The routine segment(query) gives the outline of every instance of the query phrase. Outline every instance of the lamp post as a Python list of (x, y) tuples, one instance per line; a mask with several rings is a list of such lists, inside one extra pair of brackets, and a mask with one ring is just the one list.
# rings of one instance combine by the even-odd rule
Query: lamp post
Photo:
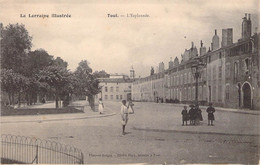
[(204, 64), (200, 58), (196, 58), (194, 62), (191, 67), (191, 71), (194, 77), (195, 81), (195, 104), (198, 104), (198, 80), (201, 76), (202, 69), (203, 69), (205, 65)]

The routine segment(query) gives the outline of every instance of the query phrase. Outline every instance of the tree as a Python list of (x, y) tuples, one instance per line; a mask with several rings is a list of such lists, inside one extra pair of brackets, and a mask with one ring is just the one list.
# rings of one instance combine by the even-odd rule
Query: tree
[(61, 58), (59, 57), (57, 57), (53, 62), (54, 65), (64, 68), (67, 68), (68, 64), (68, 63)]
[(96, 71), (92, 74), (97, 78), (109, 78), (110, 75), (103, 70), (101, 71)]
[(15, 104), (15, 98), (14, 100), (15, 94), (18, 94), (18, 105), (20, 105), (21, 93), (23, 93), (27, 88), (29, 83), (29, 79), (26, 77), (18, 73), (16, 73), (11, 69), (2, 69), (1, 72), (1, 86), (3, 91), (4, 91), (8, 94), (9, 102), (8, 104), (13, 105)]
[(29, 52), (27, 57), (26, 58), (26, 62), (25, 75), (30, 76), (32, 76), (37, 73), (42, 69), (45, 67), (52, 65), (54, 62), (53, 56), (51, 56), (43, 49), (37, 49), (37, 50)]
[(58, 108), (58, 101), (60, 100), (64, 100), (64, 97), (67, 95), (68, 91), (66, 87), (67, 87), (70, 82), (70, 74), (68, 70), (67, 69), (60, 66), (55, 66), (55, 65), (53, 66), (49, 66), (41, 70), (37, 76), (40, 82), (44, 82), (48, 84), (51, 88), (51, 89), (55, 96), (56, 104), (56, 108)]
[(90, 105), (92, 110), (95, 110), (94, 101), (95, 103), (94, 96), (100, 92), (99, 83), (99, 82), (96, 78), (92, 73), (92, 69), (89, 67), (89, 63), (85, 60), (84, 60), (80, 62), (75, 72), (74, 72), (76, 79), (77, 80), (75, 85), (76, 93), (79, 95), (84, 95), (88, 97), (88, 101)]
[(23, 24), (19, 25), (20, 24), (10, 24), (5, 27), (6, 28), (1, 28), (1, 68), (12, 69), (14, 72), (21, 73), (23, 72), (24, 61), (26, 56), (26, 53), (31, 49), (32, 43), (32, 38), (33, 37), (29, 36), (28, 32)]

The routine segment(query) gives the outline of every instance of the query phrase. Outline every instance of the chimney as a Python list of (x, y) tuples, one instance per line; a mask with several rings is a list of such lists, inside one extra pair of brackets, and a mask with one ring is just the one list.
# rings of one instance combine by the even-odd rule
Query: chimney
[(192, 46), (193, 49), (194, 44), (195, 43), (191, 42)]
[(215, 35), (217, 35), (217, 30), (215, 28)]
[(247, 13), (245, 13), (245, 17), (247, 20)]
[(248, 14), (248, 20), (250, 20), (250, 18), (251, 14)]
[(201, 47), (203, 47), (203, 43), (201, 39)]

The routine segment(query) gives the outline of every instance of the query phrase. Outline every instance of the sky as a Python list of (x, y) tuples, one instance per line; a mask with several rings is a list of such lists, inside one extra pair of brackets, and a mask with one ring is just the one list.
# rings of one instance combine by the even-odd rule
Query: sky
[[(55, 57), (60, 57), (68, 62), (68, 68), (73, 71), (75, 70), (81, 60), (87, 60), (91, 68), (95, 71), (105, 70), (108, 73), (113, 74), (118, 73), (128, 74), (132, 65), (137, 77), (143, 77), (149, 75), (151, 66), (156, 67), (160, 62), (164, 62), (166, 70), (168, 67), (168, 62), (176, 57), (180, 59), (183, 52), (191, 47), (191, 41), (198, 49), (201, 39), (208, 50), (216, 28), (221, 41), (221, 29), (228, 28), (233, 28), (233, 41), (236, 42), (241, 36), (241, 27), (242, 19), (246, 13), (251, 13), (251, 18), (253, 27), (251, 32), (255, 32), (255, 27), (258, 27), (259, 4), (259, 0), (154, 0), (128, 1), (116, 0), (108, 1), (68, 0), (58, 0), (54, 1), (46, 0), (37, 1), (29, 0), (0, 0), (0, 21), (4, 26), (17, 23), (24, 24), (29, 33), (33, 38), (33, 50), (42, 48)], [(72, 18), (52, 18), (50, 14), (69, 14)], [(42, 14), (49, 15), (49, 18), (30, 18), (28, 14)], [(135, 18), (126, 16), (131, 13), (142, 15), (146, 14), (150, 17), (143, 17)], [(108, 14), (116, 14), (120, 17), (108, 17)], [(20, 17), (21, 14), (27, 17)]]

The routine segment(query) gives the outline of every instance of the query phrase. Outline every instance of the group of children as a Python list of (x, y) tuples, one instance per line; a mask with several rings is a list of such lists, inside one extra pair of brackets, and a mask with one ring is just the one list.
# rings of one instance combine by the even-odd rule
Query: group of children
[[(198, 105), (190, 105), (190, 109), (188, 112), (187, 107), (188, 106), (184, 106), (184, 108), (181, 113), (182, 115), (182, 123), (183, 127), (185, 122), (186, 125), (188, 125), (187, 122), (190, 121), (190, 125), (198, 125), (200, 121), (203, 121), (202, 112)], [(208, 125), (214, 126), (213, 125), (213, 121), (215, 120), (214, 115), (215, 109), (216, 108), (212, 107), (212, 103), (210, 103), (209, 106), (206, 111), (208, 114)]]

